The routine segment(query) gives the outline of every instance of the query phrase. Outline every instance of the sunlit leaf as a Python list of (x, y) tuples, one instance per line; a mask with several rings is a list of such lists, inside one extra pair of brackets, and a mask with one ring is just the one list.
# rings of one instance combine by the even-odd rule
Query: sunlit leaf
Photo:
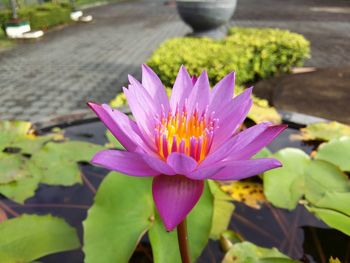
[(258, 153), (253, 156), (253, 159), (262, 158), (267, 158), (271, 156), (272, 154), (270, 150), (267, 148), (265, 147), (261, 149)]
[(127, 263), (140, 239), (143, 235), (151, 226), (154, 219), (154, 211), (151, 190), (151, 178), (146, 178), (132, 177), (113, 172), (105, 178), (97, 192), (93, 206), (89, 209), (87, 218), (84, 222), (84, 245), (83, 250), (85, 254), (85, 263), (109, 263), (114, 262), (123, 263)]
[(319, 148), (317, 153), (315, 157), (317, 159), (325, 160), (329, 162), (333, 163), (340, 167), (341, 170), (345, 171), (350, 172), (350, 137), (342, 137), (340, 138), (334, 139), (332, 140), (327, 143), (322, 144)]
[(285, 255), (280, 252), (275, 248), (270, 249), (257, 246), (252, 243), (248, 242), (235, 243), (226, 254), (222, 262), (223, 263), (260, 263), (262, 262), (267, 263), (271, 262), (272, 263), (296, 263), (297, 261), (290, 259)]
[(319, 201), (314, 203), (313, 205), (320, 208), (330, 209), (335, 210), (346, 215), (350, 217), (350, 192), (343, 193), (339, 192), (327, 192)]
[(27, 172), (25, 168), (26, 166), (26, 160), (22, 155), (18, 154), (9, 154), (1, 152), (0, 153), (0, 185), (19, 180), (20, 179), (24, 177), (28, 176), (28, 170)]
[(227, 252), (234, 244), (239, 243), (244, 241), (244, 240), (238, 233), (231, 230), (227, 230), (223, 232), (222, 233), (220, 237), (220, 248), (225, 252)]
[(337, 257), (333, 258), (332, 255), (329, 260), (329, 263), (341, 263), (341, 262)]
[(7, 220), (0, 224), (0, 256), (1, 262), (8, 262), (25, 263), (50, 254), (75, 249), (80, 246), (79, 240), (75, 229), (69, 225), (62, 219), (50, 216), (22, 215), (22, 216), (12, 219)]
[(267, 122), (271, 122), (277, 124), (281, 123), (281, 117), (277, 111), (274, 107), (266, 106), (262, 106), (262, 105), (255, 102), (255, 99), (254, 102), (248, 114), (248, 117), (256, 123)]
[(253, 208), (258, 209), (260, 208), (262, 203), (263, 203), (267, 200), (266, 199), (263, 192), (263, 188), (262, 184), (248, 181), (234, 181), (228, 184), (226, 183), (221, 185), (220, 188), (225, 192), (232, 197), (233, 200), (240, 202), (242, 202), (249, 206)]
[[(200, 256), (201, 253), (208, 241), (211, 228), (213, 211), (213, 197), (207, 185), (206, 186), (203, 193), (198, 203), (188, 216), (187, 221), (188, 235), (192, 261), (195, 262), (195, 259)], [(179, 251), (176, 230), (169, 233), (165, 231), (163, 224), (157, 215), (153, 226), (149, 231), (149, 237), (151, 242), (154, 260), (155, 263), (161, 263), (165, 262), (170, 263), (176, 263), (181, 262)]]
[(350, 126), (346, 125), (336, 122), (321, 122), (319, 123), (315, 123), (307, 125), (306, 127), (301, 129), (301, 134), (303, 138), (303, 140), (317, 140), (328, 141), (330, 140), (339, 138), (343, 136), (350, 136)]

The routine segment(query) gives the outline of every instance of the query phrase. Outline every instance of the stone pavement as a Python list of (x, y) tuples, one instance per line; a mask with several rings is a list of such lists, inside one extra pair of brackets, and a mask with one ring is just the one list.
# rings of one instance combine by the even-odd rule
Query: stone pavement
[[(163, 5), (164, 0), (144, 0), (101, 6), (87, 11), (94, 16), (94, 22), (87, 24), (78, 24), (50, 32), (41, 41), (20, 44), (13, 50), (0, 54), (0, 119), (9, 119), (13, 118), (40, 121), (58, 115), (62, 115), (86, 109), (85, 101), (91, 100), (107, 102), (114, 97), (126, 81), (128, 73), (139, 73), (140, 64), (145, 62), (155, 48), (166, 38), (183, 35), (191, 30), (180, 21), (174, 6)], [(312, 57), (305, 65), (317, 67), (349, 66), (350, 51), (349, 47), (350, 39), (350, 6), (349, 1), (331, 0), (239, 0), (237, 10), (232, 21), (232, 25), (261, 27), (265, 26), (283, 28), (304, 34), (312, 43)]]

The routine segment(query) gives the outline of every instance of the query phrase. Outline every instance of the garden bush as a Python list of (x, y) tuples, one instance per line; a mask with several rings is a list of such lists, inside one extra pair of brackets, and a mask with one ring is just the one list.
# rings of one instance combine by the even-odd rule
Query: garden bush
[[(61, 24), (68, 23), (70, 20), (71, 6), (65, 3), (45, 3), (41, 5), (35, 5), (21, 8), (18, 12), (18, 15), (20, 19), (29, 21), (32, 29), (47, 29)], [(0, 23), (2, 27), (10, 20), (11, 16), (11, 10), (0, 10)]]
[(292, 67), (302, 65), (304, 60), (309, 57), (310, 51), (309, 42), (301, 35), (284, 30), (273, 29), (241, 28), (231, 28), (227, 37), (223, 40), (214, 40), (206, 38), (175, 38), (165, 41), (153, 54), (147, 63), (159, 75), (166, 86), (170, 87), (174, 81), (179, 67), (182, 63), (187, 67), (191, 75), (199, 75), (202, 70), (207, 69), (210, 81), (214, 84), (234, 69), (237, 73), (237, 84), (241, 84), (272, 76), (281, 73), (290, 71)]

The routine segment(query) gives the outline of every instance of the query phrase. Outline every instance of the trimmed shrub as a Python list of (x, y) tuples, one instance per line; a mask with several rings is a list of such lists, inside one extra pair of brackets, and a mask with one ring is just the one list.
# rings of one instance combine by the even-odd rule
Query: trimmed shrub
[[(29, 21), (32, 29), (46, 29), (62, 24), (70, 22), (70, 17), (71, 9), (70, 5), (64, 3), (60, 4), (56, 3), (45, 3), (41, 5), (35, 5), (19, 9), (18, 14), (20, 19)], [(2, 27), (10, 20), (11, 16), (11, 10), (0, 10), (0, 23)]]
[(284, 30), (272, 29), (242, 28), (231, 28), (227, 37), (223, 40), (218, 41), (206, 38), (175, 38), (165, 41), (153, 54), (147, 63), (159, 75), (166, 86), (171, 87), (175, 79), (178, 70), (181, 64), (185, 65), (191, 75), (199, 75), (202, 70), (207, 70), (210, 80), (213, 84), (217, 82), (227, 74), (232, 71), (237, 71), (237, 84), (241, 84), (272, 76), (281, 73), (290, 71), (293, 66), (299, 66), (303, 64), (304, 59), (308, 58), (310, 53), (309, 42), (301, 35)]

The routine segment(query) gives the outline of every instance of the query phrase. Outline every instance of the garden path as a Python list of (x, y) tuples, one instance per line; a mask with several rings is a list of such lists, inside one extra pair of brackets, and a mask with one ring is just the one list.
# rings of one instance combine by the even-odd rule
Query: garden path
[[(37, 121), (86, 109), (85, 101), (92, 100), (106, 103), (115, 96), (125, 82), (128, 73), (138, 74), (140, 64), (146, 60), (157, 46), (167, 38), (186, 34), (190, 30), (180, 20), (173, 5), (163, 5), (164, 0), (144, 0), (94, 7), (85, 12), (94, 15), (94, 21), (89, 24), (77, 24), (50, 32), (41, 41), (19, 44), (12, 50), (0, 54), (0, 119), (16, 118)], [(344, 0), (308, 0), (239, 0), (237, 10), (231, 23), (240, 26), (264, 27), (264, 26), (284, 28), (304, 34), (312, 43), (312, 58), (306, 62), (306, 66), (323, 67), (350, 66), (350, 49), (348, 48), (350, 41), (349, 2)]]

